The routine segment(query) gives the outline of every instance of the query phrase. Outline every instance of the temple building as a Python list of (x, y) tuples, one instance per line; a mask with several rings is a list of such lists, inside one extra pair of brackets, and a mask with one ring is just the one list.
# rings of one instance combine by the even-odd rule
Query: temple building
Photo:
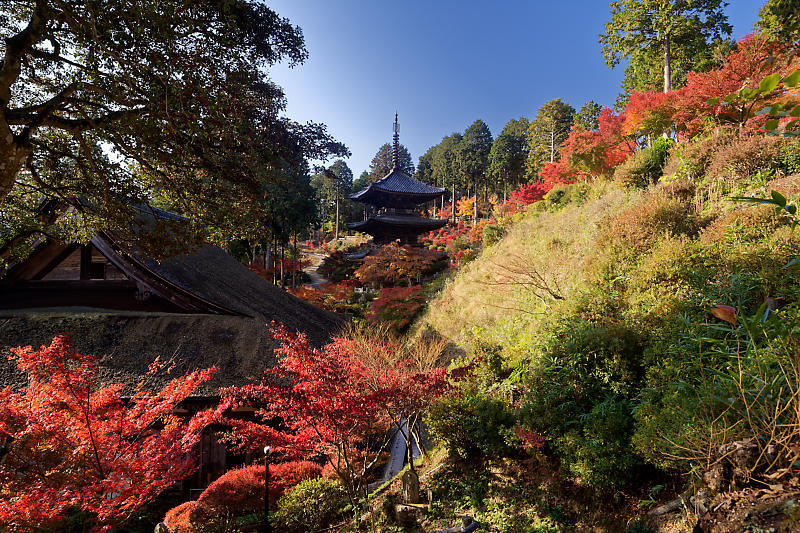
[[(156, 260), (144, 251), (119, 239), (113, 232), (97, 231), (85, 245), (42, 237), (25, 257), (0, 272), (0, 387), (24, 388), (27, 379), (6, 356), (12, 347), (48, 345), (56, 334), (71, 333), (77, 352), (98, 356), (100, 382), (122, 384), (130, 391), (146, 378), (147, 389), (160, 390), (170, 378), (204, 368), (217, 367), (216, 374), (181, 405), (182, 412), (195, 412), (217, 404), (220, 387), (248, 384), (275, 364), (277, 343), (270, 334), (269, 325), (272, 321), (305, 334), (315, 346), (323, 346), (346, 322), (346, 317), (322, 310), (297, 298), (250, 271), (220, 247), (207, 243), (186, 253)], [(226, 444), (219, 440), (213, 428), (204, 434), (199, 445), (200, 468), (185, 484), (186, 490), (203, 488), (242, 458), (226, 452)], [(150, 206), (138, 206), (135, 224), (148, 232), (157, 222), (183, 224), (183, 218)], [(148, 375), (148, 369), (157, 358), (174, 366), (171, 374)]]
[(418, 211), (418, 205), (441, 198), (446, 189), (431, 186), (415, 179), (401, 169), (399, 163), (399, 134), (396, 114), (394, 128), (393, 153), (393, 168), (384, 178), (372, 183), (362, 190), (350, 196), (352, 200), (374, 206), (378, 212), (364, 221), (347, 224), (348, 229), (371, 234), (376, 245), (398, 240), (405, 244), (416, 244), (419, 235), (441, 228), (448, 222), (444, 219), (432, 219), (423, 217)]

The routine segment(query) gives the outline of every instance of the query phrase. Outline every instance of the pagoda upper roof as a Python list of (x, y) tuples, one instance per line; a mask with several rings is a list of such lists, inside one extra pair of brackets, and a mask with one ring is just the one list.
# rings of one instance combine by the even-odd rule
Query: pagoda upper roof
[(392, 154), (393, 166), (390, 172), (384, 178), (372, 183), (362, 190), (349, 196), (352, 200), (381, 207), (407, 208), (438, 198), (444, 193), (445, 189), (432, 186), (416, 180), (400, 168), (399, 159), (399, 126), (396, 112), (395, 117)]
[(419, 181), (415, 179), (400, 169), (396, 167), (383, 178), (372, 183), (360, 191), (350, 196), (353, 200), (365, 203), (385, 204), (387, 196), (396, 196), (405, 200), (411, 200), (415, 205), (439, 197), (444, 193), (445, 189), (432, 186)]

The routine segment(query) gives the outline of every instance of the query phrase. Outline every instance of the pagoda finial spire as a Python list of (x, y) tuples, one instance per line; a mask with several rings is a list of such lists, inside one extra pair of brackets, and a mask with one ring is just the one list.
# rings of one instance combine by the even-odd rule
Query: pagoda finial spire
[(393, 170), (399, 168), (399, 134), (398, 117), (398, 113), (396, 112), (394, 125), (393, 146), (392, 158), (393, 164)]

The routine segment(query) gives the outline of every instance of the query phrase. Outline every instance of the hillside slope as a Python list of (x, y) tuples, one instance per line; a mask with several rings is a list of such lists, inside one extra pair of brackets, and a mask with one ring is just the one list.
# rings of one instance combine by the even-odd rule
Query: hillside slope
[[(735, 202), (734, 195), (769, 197), (773, 190), (796, 202), (800, 176), (773, 169), (722, 179), (674, 175), (646, 188), (626, 188), (612, 180), (561, 187), (511, 220), (504, 221), (506, 235), (458, 272), (431, 303), (419, 326), (432, 328), (477, 358), (479, 371), (458, 397), (438, 413), (458, 412), (485, 426), (492, 414), (480, 413), (487, 400), (504, 403), (509, 414), (490, 422), (499, 426), (499, 439), (486, 434), (474, 439), (473, 449), (499, 453), (513, 426), (543, 437), (545, 454), (555, 459), (565, 478), (604, 494), (646, 490), (649, 482), (655, 488), (665, 476), (701, 478), (719, 470), (723, 479), (704, 492), (710, 498), (746, 486), (750, 479), (768, 474), (794, 484), (791, 467), (780, 471), (778, 465), (791, 465), (800, 422), (794, 414), (798, 399), (784, 393), (800, 386), (798, 335), (800, 292), (798, 269), (786, 267), (797, 255), (800, 234), (775, 207)], [(458, 451), (457, 431), (470, 425), (454, 420), (437, 421), (434, 413), (432, 423), (451, 450)], [(742, 464), (733, 465), (730, 450), (749, 447), (757, 451)], [(696, 522), (702, 506), (690, 511), (696, 518), (680, 518), (684, 524)]]
[(526, 332), (534, 331), (551, 308), (572, 297), (584, 283), (587, 269), (592, 268), (599, 227), (614, 213), (635, 202), (641, 193), (624, 191), (607, 184), (592, 187), (574, 186), (572, 203), (567, 199), (567, 206), (560, 209), (561, 203), (551, 204), (553, 211), (547, 211), (544, 203), (532, 206), (511, 224), (505, 237), (496, 244), (485, 249), (477, 259), (464, 267), (431, 304), (422, 321), (458, 344), (468, 343), (477, 327), (489, 342), (509, 346), (524, 341)]

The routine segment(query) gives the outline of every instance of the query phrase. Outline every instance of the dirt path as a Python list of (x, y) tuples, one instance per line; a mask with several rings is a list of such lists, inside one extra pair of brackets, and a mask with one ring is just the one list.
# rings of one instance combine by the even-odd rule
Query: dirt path
[(311, 279), (310, 285), (316, 288), (321, 284), (329, 282), (318, 270), (322, 263), (325, 257), (325, 253), (313, 252), (304, 246), (301, 246), (300, 249), (309, 260), (309, 264), (302, 269)]

